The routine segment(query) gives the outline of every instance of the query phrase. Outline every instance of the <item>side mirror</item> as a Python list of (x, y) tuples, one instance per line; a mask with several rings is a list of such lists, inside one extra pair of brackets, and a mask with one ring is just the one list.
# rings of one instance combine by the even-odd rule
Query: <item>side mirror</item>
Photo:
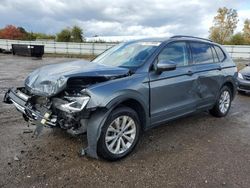
[(156, 66), (156, 72), (157, 74), (161, 74), (162, 72), (167, 71), (175, 70), (176, 68), (176, 63), (172, 61), (159, 61)]

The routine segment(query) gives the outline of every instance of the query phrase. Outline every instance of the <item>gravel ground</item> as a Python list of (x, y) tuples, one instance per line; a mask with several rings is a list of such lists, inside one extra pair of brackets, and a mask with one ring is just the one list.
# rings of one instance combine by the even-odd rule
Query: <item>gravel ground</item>
[[(227, 117), (219, 119), (211, 116), (205, 112), (177, 120), (144, 133), (138, 147), (129, 157), (117, 162), (110, 162), (77, 156), (80, 148), (86, 146), (86, 135), (79, 137), (73, 137), (58, 129), (45, 129), (38, 138), (33, 138), (31, 133), (24, 133), (28, 131), (33, 131), (35, 127), (27, 127), (21, 116), (12, 105), (8, 105), (0, 102), (0, 187), (119, 187), (190, 187), (195, 188), (210, 187), (244, 187), (248, 188), (250, 184), (250, 107), (250, 96), (237, 95), (230, 112)], [(69, 60), (64, 58), (45, 58), (41, 60), (33, 60), (27, 57), (14, 57), (10, 55), (0, 55), (0, 99), (2, 100), (5, 91), (11, 86), (22, 86), (23, 81), (29, 72), (36, 68), (46, 64), (65, 62)]]

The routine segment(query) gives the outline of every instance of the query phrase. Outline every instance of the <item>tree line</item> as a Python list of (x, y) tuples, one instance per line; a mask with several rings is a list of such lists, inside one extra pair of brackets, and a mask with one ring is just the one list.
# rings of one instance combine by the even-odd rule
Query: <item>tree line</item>
[(229, 9), (225, 7), (222, 8), (217, 9), (217, 14), (214, 18), (213, 22), (213, 26), (209, 29), (209, 38), (215, 42), (222, 44), (243, 45), (250, 45), (250, 19), (246, 19), (244, 22), (244, 26), (241, 32), (234, 33), (237, 28), (237, 25), (239, 21), (238, 16), (237, 10), (233, 9)]
[(83, 33), (83, 30), (78, 26), (73, 26), (72, 28), (68, 27), (62, 30), (58, 33), (55, 35), (51, 35), (43, 33), (30, 32), (26, 31), (23, 27), (17, 27), (13, 25), (8, 25), (2, 29), (0, 29), (0, 39), (4, 39), (21, 40), (51, 40), (59, 42), (83, 42), (85, 41)]

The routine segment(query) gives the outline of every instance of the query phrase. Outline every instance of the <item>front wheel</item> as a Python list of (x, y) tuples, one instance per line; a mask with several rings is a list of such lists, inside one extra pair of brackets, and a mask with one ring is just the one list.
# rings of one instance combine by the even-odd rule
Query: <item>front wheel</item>
[(126, 107), (120, 107), (111, 112), (111, 113), (107, 119), (102, 129), (100, 137), (98, 141), (98, 145), (97, 150), (98, 156), (99, 156), (107, 160), (111, 160), (112, 161), (120, 159), (128, 155), (133, 150), (137, 143), (139, 139), (140, 133), (140, 122), (137, 113), (133, 109)]
[(232, 97), (232, 93), (229, 87), (228, 86), (224, 86), (220, 91), (220, 94), (218, 99), (214, 107), (210, 111), (211, 114), (216, 117), (223, 117), (227, 115), (230, 109), (231, 105)]

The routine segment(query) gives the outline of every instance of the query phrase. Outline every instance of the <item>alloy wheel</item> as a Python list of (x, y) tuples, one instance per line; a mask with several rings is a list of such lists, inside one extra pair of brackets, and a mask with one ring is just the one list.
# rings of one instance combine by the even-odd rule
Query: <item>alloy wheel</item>
[(219, 104), (219, 108), (222, 113), (225, 114), (228, 110), (230, 106), (230, 100), (231, 100), (229, 91), (226, 90), (222, 92), (220, 97)]
[(116, 118), (108, 127), (107, 132), (106, 130), (105, 140), (106, 146), (109, 151), (114, 154), (121, 154), (125, 152), (131, 147), (135, 140), (136, 134), (136, 127), (135, 122), (131, 117), (124, 115)]

